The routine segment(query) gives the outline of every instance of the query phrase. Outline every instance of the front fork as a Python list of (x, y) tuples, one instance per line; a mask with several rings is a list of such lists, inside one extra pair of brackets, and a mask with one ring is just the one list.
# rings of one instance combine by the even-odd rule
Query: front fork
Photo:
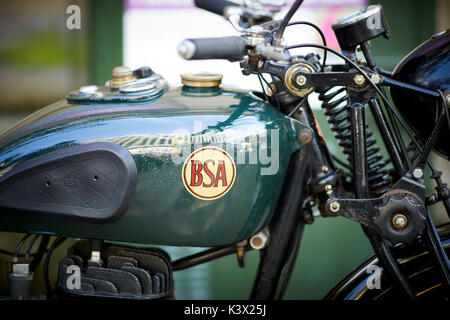
[[(413, 171), (406, 172), (398, 153), (396, 154), (394, 148), (387, 147), (397, 173), (402, 177), (389, 189), (377, 198), (370, 198), (368, 186), (365, 127), (365, 104), (370, 105), (386, 145), (392, 146), (393, 142), (387, 131), (381, 125), (385, 122), (377, 117), (378, 105), (376, 99), (350, 93), (351, 108), (350, 108), (353, 151), (352, 157), (354, 194), (356, 199), (330, 199), (327, 204), (327, 209), (334, 212), (341, 211), (340, 215), (360, 223), (382, 265), (387, 275), (401, 294), (410, 299), (415, 299), (415, 294), (407, 279), (403, 275), (399, 265), (391, 252), (391, 248), (398, 243), (411, 243), (417, 236), (421, 236), (426, 244), (431, 255), (433, 264), (437, 270), (444, 286), (450, 290), (450, 265), (425, 204), (425, 187), (422, 177), (415, 177)], [(333, 209), (333, 204), (339, 207), (338, 211)]]
[[(399, 155), (393, 147), (394, 143), (388, 131), (383, 126), (384, 122), (379, 116), (379, 107), (377, 101), (374, 97), (365, 97), (359, 94), (349, 93), (351, 103), (350, 114), (353, 151), (352, 155), (353, 183), (355, 199), (329, 199), (326, 206), (330, 213), (337, 213), (361, 224), (373, 247), (387, 275), (401, 294), (410, 299), (415, 299), (415, 294), (407, 279), (403, 275), (400, 267), (391, 252), (391, 248), (398, 243), (410, 243), (419, 236), (423, 238), (428, 247), (433, 263), (439, 274), (444, 285), (449, 289), (450, 285), (449, 263), (425, 204), (425, 187), (422, 177), (415, 177), (413, 171), (406, 172)], [(365, 123), (365, 107), (366, 103), (371, 107), (383, 138), (397, 173), (401, 178), (387, 191), (377, 198), (371, 198), (369, 193), (366, 150)]]
[(269, 226), (271, 237), (269, 244), (261, 252), (261, 257), (258, 272), (256, 277), (251, 295), (251, 300), (271, 300), (275, 299), (281, 273), (289, 254), (289, 249), (292, 244), (292, 239), (295, 238), (296, 226), (305, 223), (299, 217), (299, 207), (301, 207), (304, 197), (306, 184), (310, 169), (308, 158), (310, 151), (309, 145), (301, 149), (292, 155), (285, 181), (278, 203), (276, 212)]
[[(410, 173), (405, 172), (398, 155), (392, 150), (388, 150), (398, 173), (402, 176), (390, 191), (377, 198), (369, 198), (365, 133), (365, 104), (368, 102), (374, 112), (379, 107), (374, 101), (366, 97), (362, 100), (353, 99), (351, 106), (352, 136), (353, 151), (352, 156), (354, 198), (345, 199), (345, 192), (342, 187), (342, 173), (334, 165), (325, 143), (316, 126), (314, 116), (306, 100), (302, 102), (303, 107), (299, 108), (297, 104), (290, 104), (284, 112), (293, 116), (298, 121), (309, 124), (314, 134), (314, 138), (300, 150), (293, 155), (275, 216), (270, 225), (271, 239), (268, 246), (262, 251), (258, 272), (251, 295), (251, 299), (270, 299), (281, 298), (284, 292), (283, 283), (280, 284), (281, 273), (287, 262), (296, 256), (306, 219), (305, 215), (310, 208), (305, 200), (307, 194), (313, 194), (319, 201), (319, 208), (323, 215), (341, 215), (361, 224), (381, 264), (397, 290), (410, 299), (415, 299), (415, 293), (402, 273), (399, 265), (391, 252), (392, 246), (400, 242), (410, 242), (420, 233), (429, 249), (433, 263), (439, 274), (444, 285), (448, 290), (450, 281), (449, 262), (445, 253), (423, 200), (425, 188), (421, 179), (414, 179)], [(396, 226), (393, 218), (396, 213), (410, 218), (409, 222), (411, 227), (406, 235), (401, 233), (401, 218)], [(392, 140), (387, 131), (380, 127), (386, 145)], [(377, 124), (383, 123), (379, 118)]]
[[(289, 105), (284, 112), (289, 113), (294, 110), (293, 117), (298, 121), (311, 127), (314, 137), (304, 144), (302, 148), (292, 155), (282, 191), (277, 205), (277, 209), (269, 226), (271, 236), (269, 244), (261, 251), (261, 259), (251, 295), (252, 300), (269, 300), (282, 298), (286, 284), (290, 276), (293, 264), (297, 253), (306, 220), (304, 214), (309, 208), (304, 206), (306, 195), (310, 193), (311, 181), (319, 177), (320, 183), (314, 184), (325, 193), (330, 181), (339, 181), (334, 175), (334, 167), (323, 141), (317, 130), (311, 110), (304, 100), (301, 110), (298, 106), (298, 102)], [(282, 275), (282, 271), (287, 266), (288, 271)]]

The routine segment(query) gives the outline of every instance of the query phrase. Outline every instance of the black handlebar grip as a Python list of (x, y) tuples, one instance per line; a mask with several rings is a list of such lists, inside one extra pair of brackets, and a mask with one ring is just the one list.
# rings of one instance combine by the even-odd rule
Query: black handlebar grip
[(237, 36), (228, 36), (230, 37), (208, 38), (186, 39), (179, 44), (178, 49), (180, 56), (187, 60), (217, 59), (225, 59), (231, 61), (237, 61), (242, 59), (246, 54), (246, 45), (243, 39)]
[(226, 0), (195, 0), (194, 2), (197, 7), (211, 12), (219, 15), (223, 15), (224, 8), (230, 6), (236, 6), (238, 5), (234, 3)]

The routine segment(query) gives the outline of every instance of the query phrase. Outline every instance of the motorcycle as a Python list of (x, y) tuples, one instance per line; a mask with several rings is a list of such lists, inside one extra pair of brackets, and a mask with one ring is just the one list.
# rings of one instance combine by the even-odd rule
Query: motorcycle
[[(450, 266), (446, 253), (450, 245), (450, 225), (434, 226), (428, 206), (441, 202), (450, 217), (450, 191), (429, 159), (432, 150), (449, 160), (450, 104), (450, 30), (436, 34), (405, 57), (391, 73), (378, 67), (371, 53), (368, 41), (380, 36), (388, 37), (390, 32), (381, 6), (373, 5), (336, 21), (332, 26), (342, 52), (328, 47), (321, 29), (309, 22), (290, 20), (303, 1), (296, 0), (282, 20), (274, 20), (274, 4), (262, 1), (254, 5), (239, 6), (226, 0), (195, 0), (198, 7), (226, 17), (241, 36), (184, 40), (178, 47), (178, 53), (186, 60), (223, 59), (239, 63), (243, 75), (257, 75), (261, 84), (261, 92), (221, 87), (221, 76), (214, 74), (183, 74), (182, 87), (169, 88), (164, 78), (147, 67), (132, 70), (123, 66), (114, 68), (111, 80), (101, 87), (89, 85), (69, 93), (66, 98), (36, 112), (16, 124), (0, 136), (0, 230), (26, 234), (12, 253), (8, 269), (9, 299), (70, 299), (87, 298), (143, 300), (175, 298), (173, 273), (235, 253), (240, 264), (244, 264), (246, 252), (259, 249), (260, 259), (250, 300), (282, 299), (294, 266), (305, 226), (314, 222), (314, 207), (325, 217), (343, 216), (361, 225), (376, 255), (357, 268), (328, 294), (324, 299), (449, 299)], [(308, 102), (311, 93), (318, 93), (322, 108), (346, 158), (335, 156), (328, 148)], [(299, 23), (316, 29), (323, 40), (323, 44), (286, 45), (283, 39), (285, 29)], [(57, 262), (57, 281), (51, 284), (49, 272), (52, 254), (66, 239), (77, 239), (69, 248), (65, 257)], [(209, 249), (174, 261), (165, 251), (157, 246), (193, 246)], [(38, 265), (43, 265), (46, 293), (38, 297), (32, 295), (31, 284)], [(367, 108), (371, 112), (388, 154), (387, 159), (379, 154), (379, 145), (366, 124)], [(435, 192), (426, 195), (424, 170), (428, 166), (436, 185)], [(324, 54), (293, 55), (291, 51), (297, 48), (320, 49)], [(342, 59), (342, 64), (327, 64), (327, 54)], [(270, 75), (270, 84), (262, 74)], [(369, 285), (381, 287), (372, 291)], [(25, 253), (19, 252), (28, 243)]]

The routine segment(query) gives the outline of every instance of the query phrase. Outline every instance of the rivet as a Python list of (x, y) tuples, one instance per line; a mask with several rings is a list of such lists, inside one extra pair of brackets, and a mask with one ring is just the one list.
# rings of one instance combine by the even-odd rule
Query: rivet
[(298, 137), (300, 141), (302, 144), (306, 144), (310, 142), (312, 139), (312, 134), (311, 130), (307, 129), (302, 129), (300, 132)]

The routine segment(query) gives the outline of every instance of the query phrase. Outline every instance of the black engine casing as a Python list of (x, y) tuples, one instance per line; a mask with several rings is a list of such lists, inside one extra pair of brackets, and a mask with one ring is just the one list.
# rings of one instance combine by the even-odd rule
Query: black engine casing
[[(79, 241), (68, 250), (68, 256), (60, 261), (57, 287), (61, 297), (78, 297), (82, 296), (102, 298), (114, 298), (140, 300), (159, 299), (173, 299), (173, 285), (171, 265), (169, 256), (162, 250), (154, 248), (139, 248), (104, 244), (101, 252), (102, 264), (89, 261), (90, 253), (89, 241)], [(74, 280), (76, 268), (80, 277), (78, 287)]]

